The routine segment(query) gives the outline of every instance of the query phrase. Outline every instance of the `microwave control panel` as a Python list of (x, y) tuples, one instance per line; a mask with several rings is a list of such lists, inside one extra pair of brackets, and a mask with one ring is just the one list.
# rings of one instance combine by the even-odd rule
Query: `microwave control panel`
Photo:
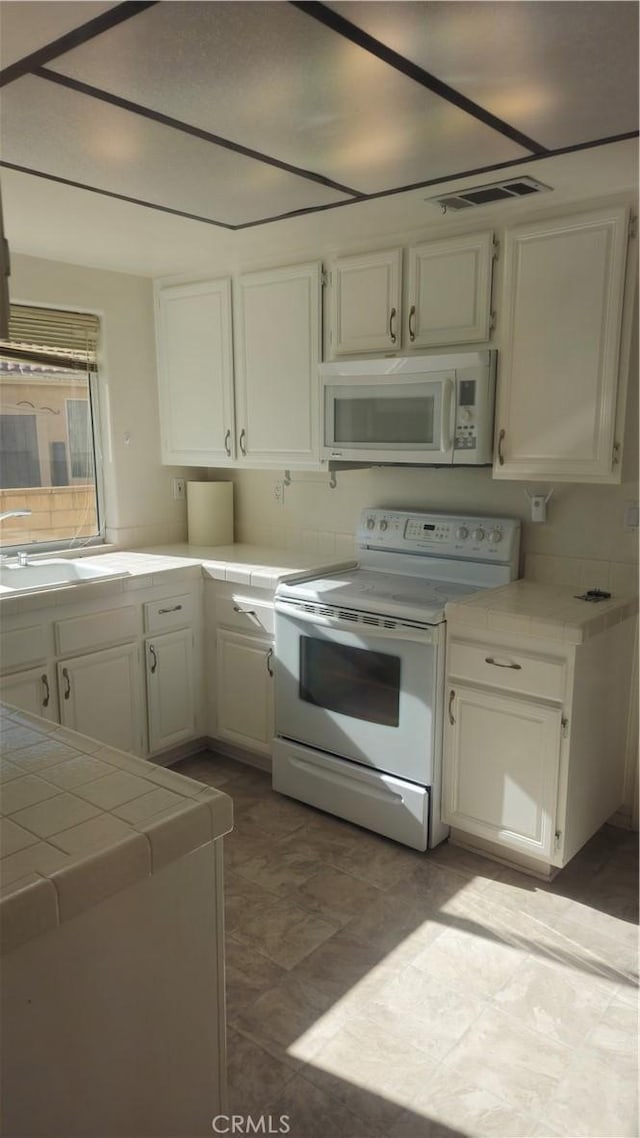
[(457, 396), (458, 394), (454, 446), (454, 450), (476, 450), (478, 444), (476, 406), (476, 381), (471, 379), (461, 379), (458, 383)]

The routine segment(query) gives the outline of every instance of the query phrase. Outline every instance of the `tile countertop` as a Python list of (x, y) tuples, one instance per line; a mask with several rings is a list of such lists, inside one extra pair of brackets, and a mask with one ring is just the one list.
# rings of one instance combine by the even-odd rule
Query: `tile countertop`
[[(311, 573), (322, 575), (355, 564), (355, 559), (334, 558), (330, 559), (303, 552), (238, 543), (226, 546), (204, 547), (191, 546), (186, 544), (175, 545), (138, 551), (138, 556), (166, 558), (184, 565), (189, 562), (200, 565), (207, 576), (232, 583), (272, 589), (284, 578)], [(130, 558), (135, 554), (115, 554), (111, 556)]]
[(82, 735), (0, 703), (0, 769), (2, 817), (0, 859), (0, 946), (3, 954), (43, 934), (197, 848), (229, 832), (232, 827), (232, 801), (225, 793), (157, 765), (105, 746)]
[[(169, 575), (199, 570), (205, 577), (274, 590), (281, 579), (295, 575), (321, 574), (342, 569), (353, 564), (353, 560), (323, 558), (312, 554), (240, 543), (225, 546), (197, 547), (185, 543), (152, 548), (87, 554), (77, 550), (75, 555), (88, 565), (104, 566), (124, 575), (114, 579), (99, 579), (30, 590), (6, 590), (0, 594), (0, 612), (4, 615), (41, 607), (49, 600), (51, 604), (67, 604), (75, 599), (108, 596), (166, 583)], [(33, 563), (37, 564), (39, 559), (35, 556)]]
[(576, 598), (586, 590), (579, 587), (549, 585), (524, 579), (520, 579), (504, 586), (484, 590), (446, 605), (446, 617), (455, 630), (461, 627), (557, 640), (576, 645), (637, 613), (638, 609), (638, 598), (626, 596), (613, 596), (607, 600), (591, 603)]

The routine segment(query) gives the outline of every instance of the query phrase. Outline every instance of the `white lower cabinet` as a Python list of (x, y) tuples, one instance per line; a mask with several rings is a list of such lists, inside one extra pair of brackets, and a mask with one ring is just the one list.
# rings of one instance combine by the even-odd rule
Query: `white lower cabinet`
[(562, 709), (531, 700), (477, 689), (452, 682), (448, 698), (449, 733), (444, 785), (445, 818), (447, 823), (501, 845), (550, 860), (553, 853), (562, 721)]
[(51, 664), (12, 674), (0, 678), (0, 699), (22, 710), (55, 722), (58, 720), (58, 707), (55, 671)]
[(139, 649), (137, 643), (133, 643), (61, 661), (57, 665), (58, 684), (60, 696), (60, 718), (64, 725), (113, 747), (140, 755), (144, 748), (144, 739), (140, 676)]
[(545, 877), (552, 877), (623, 804), (628, 741), (628, 718), (635, 630), (634, 620), (626, 619), (581, 643), (507, 633), (483, 633), (450, 620), (448, 628), (442, 810), (443, 821), (451, 827), (452, 840), (476, 848)]
[(273, 736), (273, 642), (266, 637), (249, 635), (218, 627), (216, 635), (216, 679), (217, 735), (223, 739), (250, 750), (270, 755)]
[(193, 631), (187, 628), (153, 637), (145, 641), (146, 679), (149, 739), (149, 750), (151, 754), (192, 738), (195, 734), (194, 672)]
[(180, 583), (180, 593), (174, 592), (170, 583), (111, 597), (104, 603), (79, 598), (50, 608), (39, 608), (31, 614), (4, 618), (0, 638), (0, 699), (25, 711), (63, 724), (107, 745), (141, 756), (156, 753), (198, 737), (203, 711), (203, 681), (201, 624), (202, 582), (197, 569)]

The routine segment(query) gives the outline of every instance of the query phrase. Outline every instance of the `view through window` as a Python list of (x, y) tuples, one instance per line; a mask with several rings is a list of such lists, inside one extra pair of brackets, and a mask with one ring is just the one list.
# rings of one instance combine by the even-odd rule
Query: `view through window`
[(10, 312), (9, 340), (0, 342), (0, 515), (25, 510), (25, 515), (5, 517), (0, 523), (0, 546), (25, 548), (36, 544), (77, 546), (100, 537), (95, 401), (96, 395), (96, 353), (99, 325), (97, 316), (12, 304)]

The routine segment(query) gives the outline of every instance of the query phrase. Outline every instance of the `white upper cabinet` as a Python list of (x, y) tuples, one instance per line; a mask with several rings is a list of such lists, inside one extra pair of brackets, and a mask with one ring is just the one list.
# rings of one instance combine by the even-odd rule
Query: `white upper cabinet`
[(329, 279), (329, 355), (336, 356), (376, 352), (386, 354), (418, 348), (486, 342), (491, 332), (491, 289), (494, 247), (493, 232), (486, 232), (424, 243), (408, 248), (405, 301), (402, 308), (402, 249), (398, 248), (367, 254), (338, 258), (331, 265)]
[(162, 461), (167, 464), (203, 466), (228, 465), (235, 455), (234, 428), (231, 285), (229, 278), (212, 281), (156, 288), (156, 317), (162, 448)]
[(236, 342), (236, 421), (239, 465), (269, 467), (305, 467), (318, 465), (318, 368), (321, 346), (321, 264), (315, 262), (248, 274), (239, 279), (235, 328)]
[(616, 437), (616, 413), (621, 421), (626, 385), (620, 369), (620, 343), (628, 232), (628, 210), (620, 207), (517, 226), (505, 233), (505, 273), (501, 314), (503, 342), (499, 365), (494, 478), (619, 482), (621, 437)]
[(409, 249), (407, 302), (405, 317), (405, 343), (407, 347), (425, 347), (487, 341), (491, 327), (491, 288), (494, 244), (491, 231), (424, 243)]
[(375, 253), (340, 258), (333, 262), (330, 272), (330, 348), (335, 355), (372, 352), (391, 352), (399, 348), (401, 332), (400, 318), (402, 249), (391, 249)]

